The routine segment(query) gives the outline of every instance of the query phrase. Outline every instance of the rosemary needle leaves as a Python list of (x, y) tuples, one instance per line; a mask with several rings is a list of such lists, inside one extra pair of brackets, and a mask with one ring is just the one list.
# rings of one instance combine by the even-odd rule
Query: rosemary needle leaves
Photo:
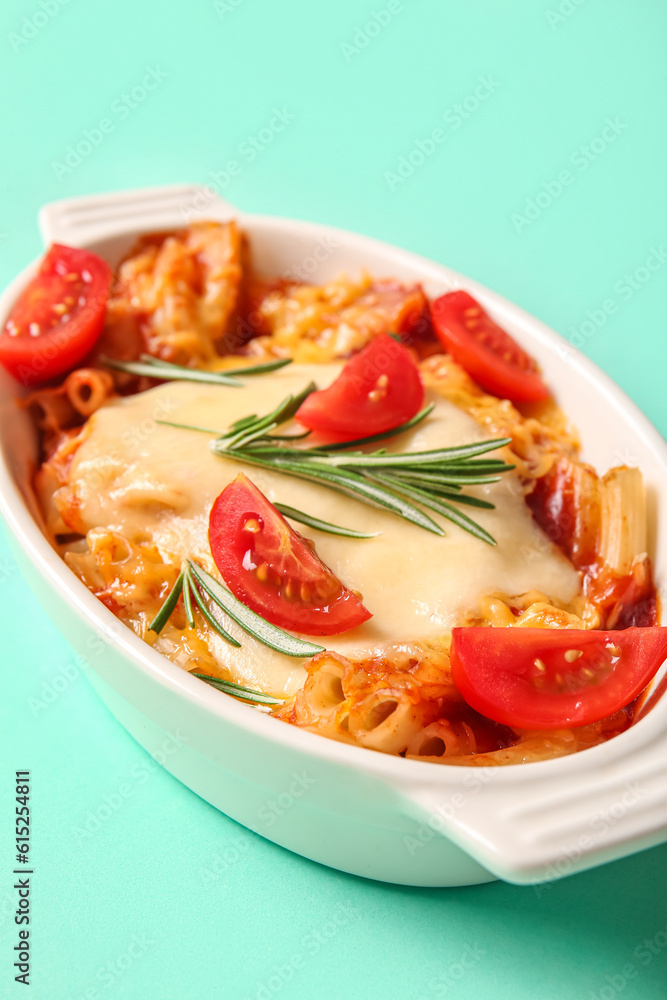
[(188, 624), (194, 626), (194, 610), (196, 606), (210, 627), (216, 631), (227, 643), (238, 648), (242, 644), (230, 634), (209, 608), (206, 601), (207, 596), (220, 611), (235, 622), (246, 633), (264, 645), (287, 656), (303, 658), (312, 656), (323, 651), (324, 647), (298, 638), (268, 622), (241, 602), (225, 587), (194, 561), (188, 559), (159, 611), (148, 628), (159, 634), (171, 616), (182, 593)]
[(490, 509), (493, 504), (461, 492), (467, 486), (497, 482), (502, 473), (515, 468), (498, 458), (478, 458), (509, 443), (510, 438), (498, 438), (459, 446), (412, 452), (360, 451), (360, 447), (390, 437), (394, 437), (416, 426), (429, 416), (433, 406), (426, 407), (410, 420), (389, 432), (322, 447), (295, 448), (285, 443), (284, 436), (272, 435), (272, 431), (293, 417), (301, 403), (314, 389), (312, 383), (297, 396), (289, 396), (270, 413), (262, 417), (252, 415), (238, 420), (212, 443), (213, 451), (226, 459), (260, 467), (297, 478), (308, 480), (390, 512), (435, 534), (444, 535), (444, 530), (425, 510), (431, 511), (451, 521), (488, 544), (495, 545), (495, 540), (482, 526), (451, 504), (459, 504)]
[(100, 362), (106, 367), (129, 374), (148, 377), (164, 381), (171, 380), (188, 381), (237, 387), (244, 384), (237, 376), (245, 376), (260, 375), (280, 369), (291, 363), (291, 359), (283, 359), (222, 371), (210, 371), (182, 366), (167, 362), (147, 354), (140, 354), (140, 361), (125, 361), (104, 357), (100, 358)]
[(286, 517), (325, 533), (335, 535), (354, 538), (363, 539), (378, 537), (381, 532), (365, 533), (361, 532), (327, 522), (287, 505), (274, 501), (274, 505), (278, 511)]
[(233, 682), (219, 678), (193, 671), (190, 675), (204, 681), (215, 688), (240, 700), (246, 701), (255, 704), (271, 706), (279, 705), (283, 704), (285, 699), (278, 698)]

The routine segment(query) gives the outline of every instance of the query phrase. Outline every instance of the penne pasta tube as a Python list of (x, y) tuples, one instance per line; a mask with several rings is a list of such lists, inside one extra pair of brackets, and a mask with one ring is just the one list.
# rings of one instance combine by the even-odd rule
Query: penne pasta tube
[(636, 557), (646, 552), (646, 498), (642, 474), (639, 469), (622, 466), (609, 471), (601, 481), (601, 523), (599, 555), (605, 564), (620, 574), (628, 574)]
[(68, 400), (77, 413), (84, 417), (88, 417), (98, 409), (114, 391), (114, 384), (112, 376), (108, 372), (97, 369), (87, 368), (81, 368), (72, 372), (64, 382), (64, 386)]

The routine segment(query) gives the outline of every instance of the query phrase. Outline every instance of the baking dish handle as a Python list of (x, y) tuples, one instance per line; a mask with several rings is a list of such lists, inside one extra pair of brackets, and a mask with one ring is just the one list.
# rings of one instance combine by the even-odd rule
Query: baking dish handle
[(504, 767), (450, 768), (446, 780), (402, 789), (408, 815), (418, 822), (417, 837), (426, 840), (440, 834), (449, 838), (491, 872), (504, 880), (521, 884), (547, 882), (667, 841), (667, 704), (661, 703), (634, 728), (602, 745), (575, 755), (541, 763)]
[(203, 218), (225, 220), (239, 213), (233, 206), (219, 197), (212, 187), (188, 184), (114, 192), (54, 201), (43, 206), (39, 213), (39, 227), (45, 246), (58, 242), (74, 246), (87, 245), (103, 238), (127, 231), (156, 231), (183, 227)]

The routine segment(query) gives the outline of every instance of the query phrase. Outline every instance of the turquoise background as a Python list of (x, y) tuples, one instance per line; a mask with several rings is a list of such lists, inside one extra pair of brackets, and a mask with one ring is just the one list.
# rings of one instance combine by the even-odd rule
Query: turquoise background
[[(4, 284), (41, 249), (34, 217), (41, 204), (59, 197), (160, 183), (208, 180), (234, 158), (243, 164), (223, 194), (243, 209), (321, 221), (379, 237), (448, 264), (503, 293), (569, 337), (624, 387), (663, 432), (667, 427), (664, 399), (664, 309), (667, 267), (644, 273), (643, 263), (664, 241), (667, 204), (665, 127), (667, 8), (661, 0), (465, 0), (402, 0), (382, 30), (363, 28), (386, 3), (298, 0), (195, 0), (187, 4), (97, 0), (5, 0), (0, 17), (3, 159), (0, 210), (0, 281)], [(418, 890), (375, 884), (319, 867), (248, 833), (177, 783), (126, 735), (80, 676), (62, 685), (73, 654), (33, 599), (0, 540), (0, 611), (4, 649), (0, 692), (0, 997), (26, 995), (12, 980), (13, 910), (10, 793), (15, 768), (33, 771), (33, 996), (37, 1000), (231, 1000), (270, 996), (290, 1000), (484, 998), (499, 1000), (657, 999), (667, 997), (667, 845), (540, 889), (499, 884), (458, 890)], [(295, 117), (250, 163), (240, 146), (269, 123), (276, 107)], [(101, 143), (69, 171), (56, 165), (103, 117), (114, 124)], [(131, 108), (123, 101), (151, 67), (162, 80)], [(444, 139), (410, 172), (410, 155), (436, 128)], [(275, 973), (297, 952), (304, 958), (288, 979)], [(106, 819), (90, 833), (81, 832), (98, 809)], [(60, 693), (40, 708), (56, 680)], [(558, 190), (557, 177), (567, 169), (570, 180)]]

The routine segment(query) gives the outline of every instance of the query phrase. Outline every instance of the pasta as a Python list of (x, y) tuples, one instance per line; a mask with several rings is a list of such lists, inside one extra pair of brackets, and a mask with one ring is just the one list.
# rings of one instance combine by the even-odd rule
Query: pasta
[(237, 306), (242, 275), (242, 238), (234, 222), (224, 224), (202, 221), (178, 233), (160, 234), (145, 238), (120, 266), (109, 303), (106, 328), (101, 344), (101, 352), (119, 358), (136, 357), (143, 350), (174, 363), (195, 365), (207, 363), (218, 356), (218, 345)]
[(323, 286), (295, 285), (271, 290), (255, 307), (255, 322), (268, 333), (251, 340), (249, 347), (252, 354), (258, 356), (287, 356), (303, 362), (325, 362), (346, 356), (364, 347), (373, 337), (389, 328), (408, 335), (417, 328), (428, 305), (420, 287), (405, 288), (395, 281), (376, 282), (367, 273), (355, 282), (343, 276)]
[[(342, 276), (321, 286), (259, 276), (252, 269), (248, 244), (234, 223), (209, 223), (144, 237), (117, 269), (100, 342), (82, 367), (73, 369), (58, 386), (39, 389), (25, 399), (42, 433), (44, 454), (34, 485), (53, 544), (83, 583), (140, 637), (184, 669), (221, 680), (252, 685), (282, 701), (272, 714), (277, 720), (374, 751), (452, 765), (500, 765), (528, 762), (573, 753), (609, 738), (633, 723), (635, 702), (589, 725), (538, 730), (508, 726), (479, 715), (463, 698), (452, 678), (451, 627), (591, 630), (655, 624), (658, 612), (646, 542), (646, 503), (641, 472), (622, 466), (601, 477), (579, 459), (579, 435), (551, 398), (523, 404), (485, 390), (460, 363), (437, 347), (424, 290), (364, 274), (355, 280)], [(296, 665), (244, 637), (242, 650), (226, 645), (204, 613), (194, 615), (180, 600), (159, 635), (151, 626), (189, 559), (216, 575), (207, 533), (208, 511), (239, 470), (213, 456), (208, 442), (182, 426), (225, 428), (244, 412), (265, 412), (311, 380), (332, 382), (341, 371), (341, 361), (391, 330), (411, 346), (432, 411), (429, 420), (407, 438), (407, 452), (489, 437), (509, 440), (501, 453), (511, 468), (501, 484), (487, 485), (482, 476), (471, 502), (496, 509), (478, 515), (501, 542), (495, 552), (454, 527), (444, 549), (439, 539), (382, 512), (354, 509), (362, 532), (382, 538), (371, 544), (314, 532), (325, 565), (339, 563), (378, 612), (362, 638), (335, 636), (325, 650)], [(127, 363), (144, 355), (178, 365), (217, 372), (274, 358), (293, 358), (294, 365), (238, 389), (203, 387), (176, 379), (159, 386), (145, 374), (105, 369), (104, 355)], [(305, 510), (317, 501), (322, 520), (338, 525), (350, 521), (349, 500), (260, 470), (257, 481), (269, 500)]]
[(61, 432), (74, 426), (90, 416), (115, 393), (113, 378), (107, 371), (90, 368), (81, 368), (73, 371), (58, 388), (44, 388), (31, 393), (21, 401), (21, 406), (32, 411), (38, 426), (51, 442), (59, 438)]
[[(289, 706), (277, 714), (287, 721), (325, 735), (390, 753), (403, 751), (406, 756), (456, 764), (490, 765), (528, 762), (568, 754), (603, 741), (626, 727), (631, 720), (633, 708), (621, 710), (615, 717), (591, 726), (545, 732), (512, 731), (498, 724), (485, 723), (464, 703), (451, 679), (447, 643), (441, 649), (416, 646), (407, 651), (393, 651), (392, 657), (356, 662), (326, 653), (314, 658), (308, 669), (309, 675), (304, 687)], [(545, 595), (535, 592), (513, 597), (499, 594), (483, 595), (476, 610), (464, 614), (461, 624), (526, 628), (595, 628), (599, 622), (595, 609), (585, 607), (586, 619), (549, 603)]]

